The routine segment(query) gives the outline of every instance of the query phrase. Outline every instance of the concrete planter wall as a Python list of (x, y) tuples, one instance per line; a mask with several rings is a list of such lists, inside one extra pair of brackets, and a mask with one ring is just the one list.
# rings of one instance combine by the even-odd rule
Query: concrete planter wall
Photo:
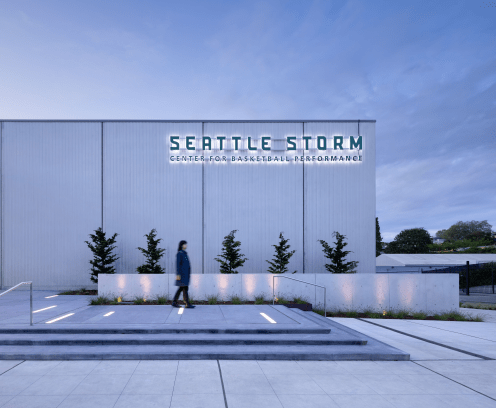
[[(442, 312), (457, 309), (459, 304), (458, 276), (453, 274), (399, 274), (298, 274), (289, 276), (296, 279), (326, 287), (327, 305), (328, 310), (344, 309), (361, 310), (369, 309), (378, 310), (407, 310), (415, 312)], [(192, 274), (190, 283), (189, 292), (193, 299), (204, 300), (209, 296), (216, 295), (220, 299), (227, 300), (234, 295), (250, 300), (263, 293), (268, 300), (272, 298), (273, 274), (238, 274), (234, 275)], [(139, 274), (116, 274), (112, 275), (99, 275), (98, 295), (119, 296), (126, 300), (131, 300), (136, 297), (155, 298), (159, 295), (173, 296), (176, 290), (174, 274), (155, 275)], [(324, 293), (323, 289), (307, 284), (282, 278), (275, 277), (275, 294), (286, 297), (301, 296), (318, 308), (324, 306)]]

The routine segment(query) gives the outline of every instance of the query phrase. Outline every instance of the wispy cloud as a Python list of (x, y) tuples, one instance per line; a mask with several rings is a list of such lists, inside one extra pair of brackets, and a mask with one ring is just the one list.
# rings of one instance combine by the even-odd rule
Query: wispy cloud
[(366, 118), (377, 119), (377, 209), (384, 235), (391, 238), (405, 228), (421, 226), (431, 231), (448, 227), (459, 220), (486, 219), (496, 227), (494, 165), (496, 153), (496, 9), (482, 9), (478, 0), (470, 2), (437, 1), (427, 2), (312, 1), (166, 2), (146, 1), (138, 3), (86, 1), (75, 5), (64, 2), (3, 2), (0, 18), (0, 118), (227, 119)]
[(494, 225), (496, 218), (496, 203), (495, 186), (496, 162), (488, 157), (482, 148), (451, 158), (447, 156), (407, 160), (382, 165), (377, 168), (377, 209), (383, 235), (386, 241), (391, 240), (401, 229), (422, 227), (432, 232), (448, 227), (459, 220), (487, 220)]

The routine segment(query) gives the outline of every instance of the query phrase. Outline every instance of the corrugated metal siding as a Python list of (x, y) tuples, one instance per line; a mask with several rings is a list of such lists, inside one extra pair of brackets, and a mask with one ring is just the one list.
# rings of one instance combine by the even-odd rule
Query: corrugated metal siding
[[(347, 236), (348, 246), (344, 249), (353, 251), (347, 259), (359, 261), (358, 273), (375, 273), (375, 123), (360, 123), (360, 132), (363, 142), (363, 163), (305, 163), (305, 273), (319, 273), (325, 271), (324, 263), (329, 263), (324, 256), (318, 240), (322, 239), (331, 244), (334, 240), (332, 233), (336, 231)], [(305, 127), (305, 135), (315, 137), (321, 135), (329, 138), (342, 135), (346, 138), (358, 135), (358, 122), (342, 123), (318, 123), (306, 122)], [(317, 155), (319, 151), (313, 150), (307, 155)], [(343, 150), (342, 154), (348, 154), (349, 150)]]
[[(346, 235), (353, 259), (359, 261), (359, 272), (375, 272), (375, 123), (359, 123), (364, 146), (362, 163), (251, 163), (170, 162), (170, 135), (180, 136), (183, 148), (185, 136), (195, 136), (199, 146), (202, 135), (202, 122), (104, 122), (102, 147), (102, 122), (4, 122), (1, 135), (2, 199), (2, 268), (5, 286), (11, 286), (23, 280), (34, 279), (37, 288), (58, 288), (90, 286), (89, 271), (91, 254), (84, 242), (92, 231), (102, 224), (107, 233), (118, 232), (118, 253), (121, 258), (116, 265), (117, 273), (134, 273), (144, 259), (136, 247), (146, 245), (145, 234), (155, 227), (166, 251), (163, 263), (168, 273), (174, 273), (178, 240), (188, 240), (193, 273), (217, 273), (220, 265), (213, 259), (221, 252), (222, 238), (233, 229), (240, 230), (236, 236), (242, 243), (242, 250), (249, 259), (241, 271), (247, 273), (267, 272), (267, 260), (272, 258), (279, 233), (283, 232), (296, 252), (291, 261), (290, 270), (303, 271), (303, 241), (305, 241), (305, 273), (323, 273), (325, 260), (318, 239), (332, 240), (332, 232), (336, 230)], [(244, 155), (290, 155), (285, 149), (287, 136), (302, 136), (303, 122), (212, 122), (204, 122), (204, 136), (242, 136)], [(305, 122), (305, 134), (311, 136), (358, 135), (358, 122)], [(262, 136), (271, 136), (272, 151), (247, 151), (246, 139), (250, 136), (258, 147)], [(196, 153), (181, 149), (177, 155), (202, 155), (201, 147)], [(206, 157), (222, 155), (215, 149), (204, 153)], [(227, 157), (233, 152), (223, 151)]]
[(193, 135), (201, 137), (202, 123), (104, 123), (104, 228), (110, 234), (115, 232), (119, 234), (117, 241), (119, 259), (116, 264), (117, 273), (136, 273), (136, 268), (144, 262), (144, 257), (136, 247), (146, 247), (145, 235), (155, 228), (159, 238), (163, 239), (160, 246), (166, 249), (162, 263), (168, 273), (175, 273), (175, 258), (179, 241), (185, 239), (189, 245), (188, 251), (193, 273), (201, 273), (202, 261), (202, 165), (197, 163), (170, 163), (169, 136), (178, 135), (182, 138)]
[[(240, 240), (242, 252), (249, 259), (240, 270), (245, 273), (265, 273), (269, 265), (266, 261), (272, 259), (274, 252), (272, 245), (278, 243), (279, 232), (284, 232), (284, 236), (290, 239), (289, 243), (296, 252), (292, 258), (289, 267), (291, 271), (303, 272), (303, 232), (302, 228), (303, 200), (303, 167), (296, 163), (211, 163), (207, 161), (204, 166), (205, 211), (204, 224), (205, 243), (204, 250), (205, 273), (219, 273), (219, 263), (213, 259), (221, 253), (223, 238), (232, 230), (237, 229), (236, 239)], [(287, 136), (302, 136), (302, 123), (210, 123), (206, 122), (204, 126), (204, 134), (213, 138), (220, 136), (230, 137), (241, 136), (243, 140), (243, 148), (247, 149), (247, 137), (251, 137), (258, 147), (262, 136), (272, 136), (272, 151), (263, 153), (265, 155), (287, 155), (285, 148), (285, 140)], [(248, 156), (252, 153), (246, 150), (239, 153)], [(212, 155), (223, 155), (218, 151), (212, 151)], [(252, 154), (262, 155), (261, 150)], [(225, 157), (233, 152), (224, 152)]]
[(3, 288), (4, 277), (3, 274), (3, 247), (2, 243), (3, 231), (3, 207), (4, 209), (3, 200), (3, 158), (2, 151), (3, 139), (2, 135), (3, 131), (3, 126), (4, 126), (3, 122), (0, 122), (0, 288)]
[(101, 146), (100, 123), (78, 123), (36, 122), (24, 123), (4, 122), (2, 134), (2, 172), (3, 179), (2, 236), (3, 252), (2, 267), (5, 286), (13, 286), (21, 281), (33, 280), (35, 288), (52, 288), (76, 286), (90, 286), (89, 272), (91, 253), (84, 242), (91, 231), (100, 225), (101, 181)]
[(4, 282), (3, 273), (3, 249), (2, 245), (3, 227), (3, 162), (2, 149), (3, 139), (2, 135), (3, 131), (3, 122), (0, 122), (0, 288), (3, 288), (3, 280)]

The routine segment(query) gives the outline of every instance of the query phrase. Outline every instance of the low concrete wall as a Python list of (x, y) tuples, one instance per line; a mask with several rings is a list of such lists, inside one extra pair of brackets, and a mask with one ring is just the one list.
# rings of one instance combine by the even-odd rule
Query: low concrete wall
[[(327, 310), (403, 310), (431, 312), (442, 312), (458, 309), (459, 303), (458, 275), (453, 274), (301, 274), (290, 276), (297, 279), (326, 287)], [(272, 298), (273, 274), (235, 274), (231, 275), (221, 274), (192, 274), (189, 288), (189, 292), (192, 298), (205, 300), (209, 295), (216, 295), (220, 299), (226, 300), (235, 295), (248, 300), (254, 300), (255, 296), (262, 294), (268, 299)], [(113, 275), (99, 275), (98, 291), (100, 295), (113, 296), (120, 296), (124, 299), (131, 300), (138, 296), (151, 299), (161, 295), (173, 296), (176, 290), (174, 274), (153, 275), (141, 274), (115, 274)], [(297, 296), (304, 298), (315, 306), (324, 307), (324, 293), (323, 289), (307, 284), (286, 279), (282, 277), (275, 277), (275, 293), (286, 298)]]

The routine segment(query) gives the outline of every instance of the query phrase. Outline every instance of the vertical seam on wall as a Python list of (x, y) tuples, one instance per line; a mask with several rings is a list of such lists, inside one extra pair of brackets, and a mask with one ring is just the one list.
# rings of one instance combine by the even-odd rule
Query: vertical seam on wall
[[(358, 118), (357, 125), (357, 138), (361, 137), (360, 136), (360, 121)], [(359, 233), (361, 236), (362, 234), (361, 228), (361, 224), (360, 222)], [(358, 147), (358, 157), (360, 154), (360, 150)], [(358, 199), (361, 201), (362, 201), (359, 193)], [(353, 292), (352, 295), (352, 302), (354, 301), (353, 296)], [(350, 146), (350, 151), (351, 149), (351, 144)], [(350, 153), (351, 155), (351, 152)]]
[(101, 227), (103, 231), (104, 223), (104, 171), (104, 152), (103, 150), (104, 148), (103, 131), (104, 125), (102, 121), (101, 124)]
[[(204, 161), (202, 161), (202, 274), (204, 274), (204, 222), (204, 201), (205, 203), (204, 196)], [(202, 145), (203, 147), (204, 127), (204, 122), (202, 122)]]
[(3, 215), (4, 213), (4, 206), (3, 183), (3, 122), (0, 122), (0, 188), (1, 210), (1, 221), (0, 234), (0, 289), (4, 290), (3, 289), (3, 241), (4, 219)]
[[(305, 161), (303, 161), (303, 195), (302, 193), (303, 199), (303, 249), (303, 275), (305, 272)], [(302, 137), (305, 137), (304, 125), (304, 121), (302, 124), (303, 128), (302, 129)], [(304, 142), (302, 147), (303, 149), (303, 154), (305, 154), (304, 145), (305, 147)], [(303, 143), (304, 139), (302, 139)]]

